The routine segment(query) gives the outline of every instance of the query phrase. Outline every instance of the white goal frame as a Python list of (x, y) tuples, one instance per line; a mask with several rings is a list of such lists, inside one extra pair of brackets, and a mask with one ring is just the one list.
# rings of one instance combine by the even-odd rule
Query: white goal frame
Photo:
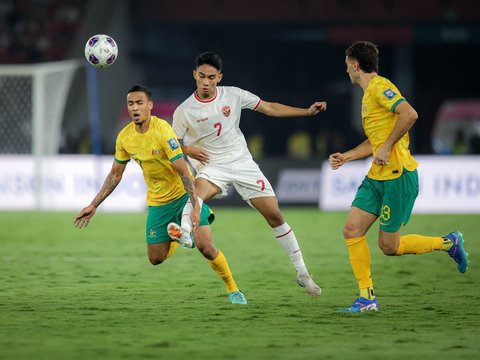
[[(7, 77), (11, 78), (16, 76), (23, 77), (31, 77), (31, 149), (30, 153), (35, 159), (36, 199), (37, 209), (43, 204), (42, 194), (44, 193), (42, 181), (43, 177), (42, 163), (45, 156), (58, 154), (61, 143), (61, 125), (69, 92), (75, 72), (84, 65), (80, 59), (35, 64), (21, 65), (0, 65), (0, 80)], [(10, 119), (14, 121), (18, 119)]]

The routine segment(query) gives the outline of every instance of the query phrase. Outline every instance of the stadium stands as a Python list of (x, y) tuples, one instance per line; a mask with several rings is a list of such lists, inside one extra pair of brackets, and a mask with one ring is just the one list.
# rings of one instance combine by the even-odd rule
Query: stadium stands
[(88, 1), (80, 0), (1, 0), (0, 5), (0, 63), (33, 63), (60, 60), (64, 58), (71, 45), (71, 40), (78, 31), (81, 23), (81, 16)]
[(418, 0), (286, 0), (279, 1), (275, 0), (207, 0), (200, 2), (193, 0), (177, 0), (173, 2), (154, 2), (147, 0), (130, 1), (130, 6), (142, 15), (143, 20), (160, 20), (170, 22), (245, 22), (266, 21), (299, 22), (325, 22), (332, 23), (346, 21), (366, 22), (364, 21), (388, 22), (411, 21), (409, 22), (472, 20), (480, 18), (480, 8), (475, 0), (422, 0), (422, 6), (418, 6)]

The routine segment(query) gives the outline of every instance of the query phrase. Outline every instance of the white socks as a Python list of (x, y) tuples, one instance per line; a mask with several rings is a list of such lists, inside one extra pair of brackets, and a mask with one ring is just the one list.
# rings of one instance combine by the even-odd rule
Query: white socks
[[(192, 204), (190, 200), (188, 200), (184, 207), (183, 212), (182, 210), (181, 224), (180, 224), (183, 230), (189, 233), (190, 233), (193, 226), (192, 227), (191, 213), (193, 209), (193, 208)], [(197, 196), (198, 201), (201, 209), (203, 204), (203, 200), (199, 197)]]
[(288, 255), (296, 270), (297, 270), (297, 275), (309, 274), (305, 265), (302, 254), (296, 238), (293, 231), (286, 222), (278, 227), (272, 229), (277, 239), (280, 243)]

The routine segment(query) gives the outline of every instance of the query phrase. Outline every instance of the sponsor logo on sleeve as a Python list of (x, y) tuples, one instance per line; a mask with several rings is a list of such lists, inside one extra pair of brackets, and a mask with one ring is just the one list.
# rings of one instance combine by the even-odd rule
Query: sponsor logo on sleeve
[(390, 89), (388, 89), (384, 91), (383, 94), (390, 100), (397, 95), (396, 94), (393, 90)]
[(175, 138), (171, 138), (167, 141), (171, 149), (171, 150), (175, 150), (179, 148), (179, 145), (176, 139)]

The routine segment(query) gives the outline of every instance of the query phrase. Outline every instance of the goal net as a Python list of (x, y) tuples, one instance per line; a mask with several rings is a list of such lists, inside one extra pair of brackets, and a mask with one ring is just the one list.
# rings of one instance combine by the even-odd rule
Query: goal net
[[(64, 61), (30, 65), (0, 65), (0, 156), (6, 161), (13, 160), (18, 163), (19, 156), (28, 156), (33, 159), (33, 176), (31, 181), (33, 193), (33, 207), (39, 210), (45, 202), (44, 184), (46, 171), (43, 165), (45, 157), (58, 154), (62, 136), (62, 125), (63, 115), (68, 95), (75, 71), (82, 65), (80, 61), (75, 59)], [(17, 200), (13, 204), (21, 203), (20, 199), (28, 193), (20, 184), (26, 181), (23, 176), (11, 173), (8, 168), (2, 175), (0, 182), (1, 196), (3, 203), (8, 194), (13, 195)]]
[(57, 154), (61, 143), (61, 128), (64, 109), (72, 80), (76, 70), (82, 65), (81, 60), (71, 60), (31, 65), (0, 65), (0, 154), (31, 154), (40, 156)]

